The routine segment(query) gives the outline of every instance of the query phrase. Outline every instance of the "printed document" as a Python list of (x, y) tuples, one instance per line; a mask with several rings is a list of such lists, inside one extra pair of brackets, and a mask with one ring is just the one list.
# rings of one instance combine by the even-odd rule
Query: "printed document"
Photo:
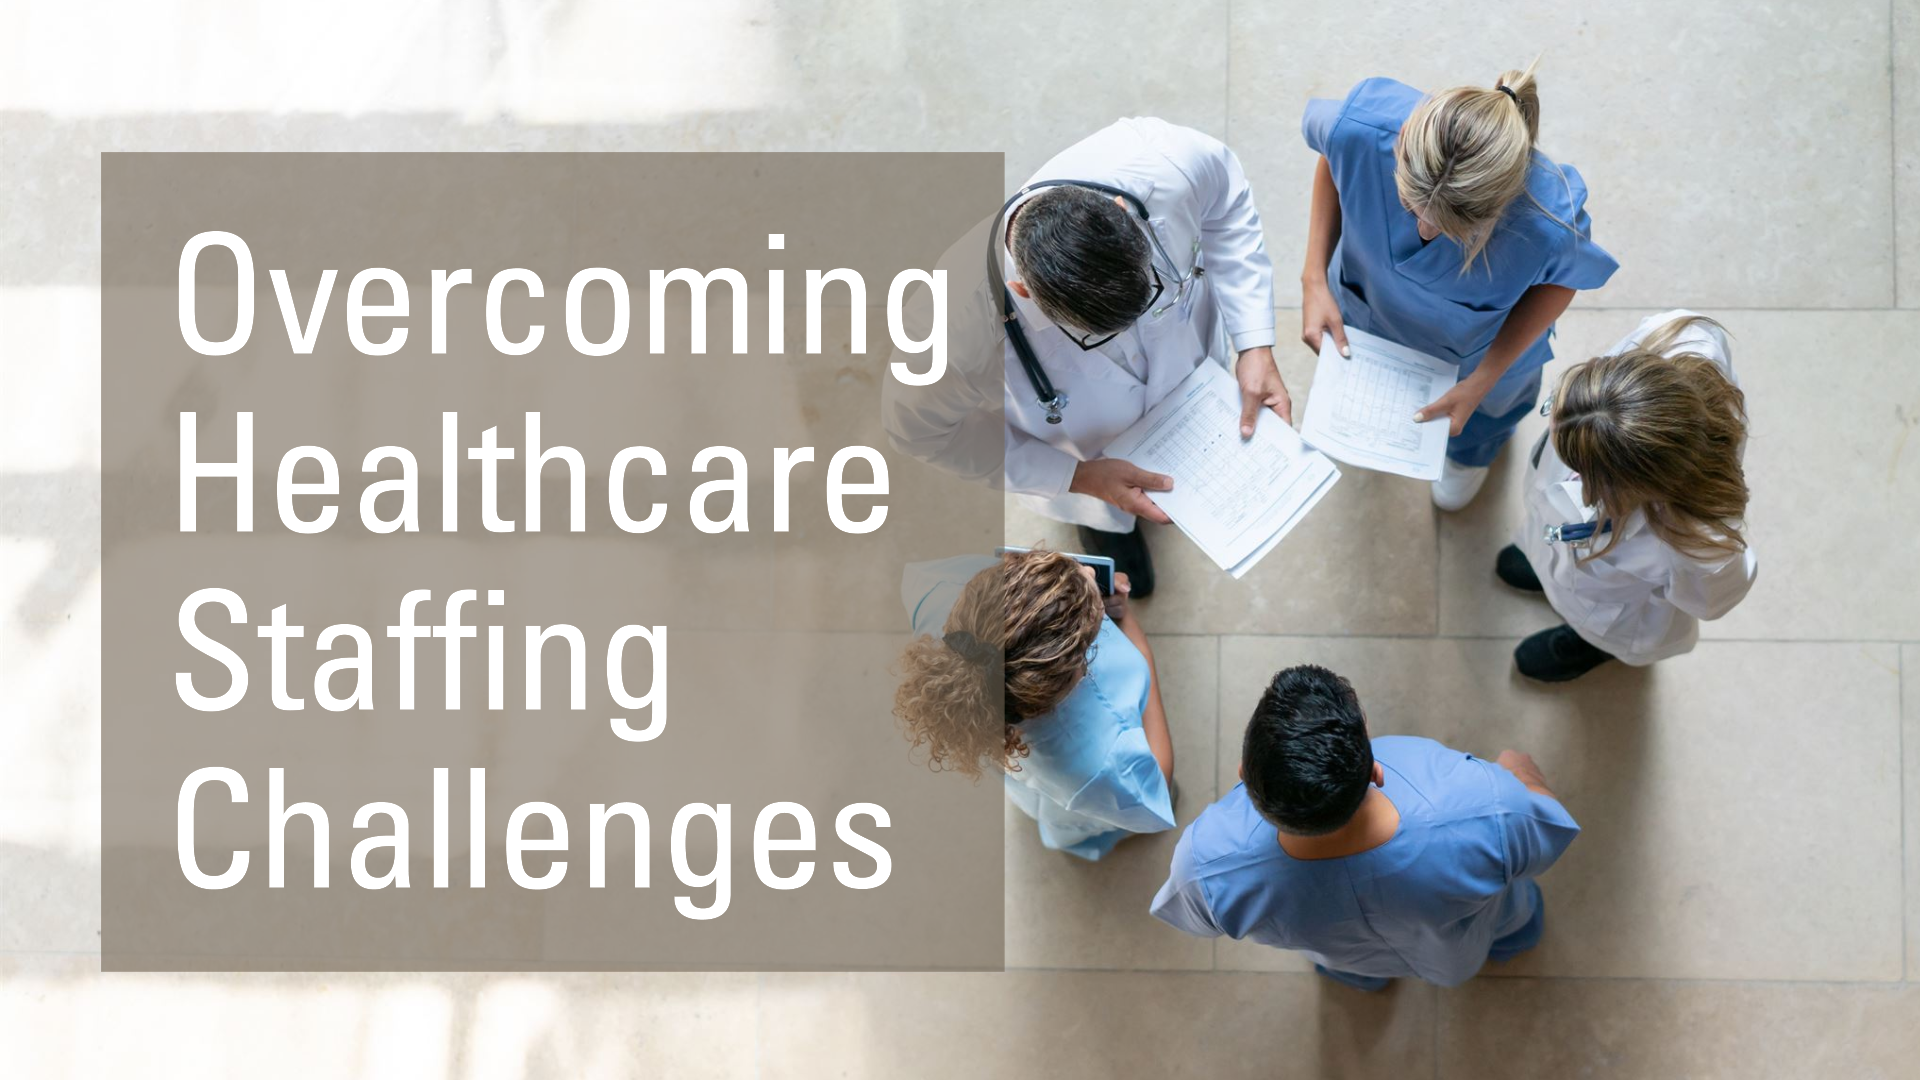
[(1450, 389), (1458, 379), (1456, 364), (1348, 327), (1351, 358), (1341, 356), (1330, 335), (1324, 334), (1300, 434), (1309, 445), (1340, 461), (1360, 467), (1426, 480), (1440, 478), (1450, 422), (1444, 417), (1416, 424), (1414, 414)]
[(1204, 360), (1185, 381), (1107, 448), (1105, 455), (1174, 478), (1173, 491), (1147, 493), (1197, 545), (1233, 577), (1240, 578), (1284, 537), (1337, 481), (1340, 473), (1327, 457), (1306, 446), (1296, 432), (1266, 408), (1261, 409), (1253, 438), (1244, 440), (1239, 436), (1240, 392), (1236, 382), (1219, 363)]

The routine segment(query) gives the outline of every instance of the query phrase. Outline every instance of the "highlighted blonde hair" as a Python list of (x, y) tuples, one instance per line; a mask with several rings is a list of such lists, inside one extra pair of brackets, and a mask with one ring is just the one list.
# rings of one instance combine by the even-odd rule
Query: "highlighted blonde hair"
[(1087, 671), (1088, 654), (1106, 616), (1098, 589), (1069, 556), (1043, 550), (1008, 554), (969, 580), (943, 626), (944, 638), (924, 634), (909, 644), (900, 662), (902, 682), (896, 692), (894, 711), (914, 749), (924, 748), (932, 771), (956, 771), (977, 779), (988, 765), (1015, 771), (1028, 750), (1020, 734), (1019, 723), (1048, 713), (1069, 695)]
[(1396, 185), (1403, 205), (1461, 246), (1464, 252), (1463, 274), (1481, 255), (1506, 209), (1525, 192), (1539, 131), (1540, 101), (1535, 75), (1538, 59), (1524, 70), (1502, 72), (1493, 88), (1457, 87), (1434, 94), (1413, 110), (1396, 140)]
[(1749, 496), (1741, 461), (1747, 422), (1742, 391), (1707, 357), (1689, 351), (1666, 355), (1689, 328), (1698, 325), (1725, 331), (1704, 316), (1685, 316), (1667, 323), (1634, 348), (1577, 365), (1563, 376), (1554, 395), (1552, 437), (1556, 453), (1583, 481), (1586, 501), (1616, 525), (1582, 559), (1598, 558), (1619, 539), (1619, 524), (1638, 509), (1651, 530), (1671, 547), (1693, 558), (1709, 559), (1737, 553), (1747, 546), (1741, 530)]

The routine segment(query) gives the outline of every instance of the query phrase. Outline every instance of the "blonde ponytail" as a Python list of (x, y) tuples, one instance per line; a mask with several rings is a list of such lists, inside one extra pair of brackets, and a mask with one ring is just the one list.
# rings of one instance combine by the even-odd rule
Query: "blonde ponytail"
[(1525, 194), (1539, 131), (1541, 105), (1535, 73), (1538, 59), (1523, 70), (1504, 71), (1491, 87), (1457, 87), (1436, 93), (1414, 109), (1402, 128), (1396, 144), (1396, 184), (1402, 203), (1464, 249), (1463, 273), (1482, 255), (1495, 227), (1514, 200)]
[(1510, 70), (1503, 72), (1495, 84), (1494, 92), (1509, 97), (1511, 102), (1518, 110), (1526, 129), (1529, 147), (1538, 142), (1541, 106), (1535, 70), (1538, 63), (1537, 59), (1524, 70)]

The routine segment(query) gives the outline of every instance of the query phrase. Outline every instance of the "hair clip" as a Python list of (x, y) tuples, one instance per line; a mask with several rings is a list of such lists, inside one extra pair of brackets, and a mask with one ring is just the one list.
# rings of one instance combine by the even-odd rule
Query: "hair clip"
[(979, 639), (971, 633), (963, 630), (949, 631), (941, 638), (946, 646), (961, 656), (970, 663), (984, 667), (989, 667), (997, 661), (999, 650)]

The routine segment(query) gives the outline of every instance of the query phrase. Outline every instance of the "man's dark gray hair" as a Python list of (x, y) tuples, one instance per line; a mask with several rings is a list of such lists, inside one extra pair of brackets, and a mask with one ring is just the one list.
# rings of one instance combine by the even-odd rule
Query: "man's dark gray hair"
[(1010, 236), (1016, 268), (1040, 311), (1057, 325), (1095, 335), (1114, 334), (1135, 322), (1148, 306), (1153, 287), (1150, 246), (1133, 209), (1117, 204), (1112, 196), (1085, 187), (1063, 186), (1044, 189), (1019, 207)]

